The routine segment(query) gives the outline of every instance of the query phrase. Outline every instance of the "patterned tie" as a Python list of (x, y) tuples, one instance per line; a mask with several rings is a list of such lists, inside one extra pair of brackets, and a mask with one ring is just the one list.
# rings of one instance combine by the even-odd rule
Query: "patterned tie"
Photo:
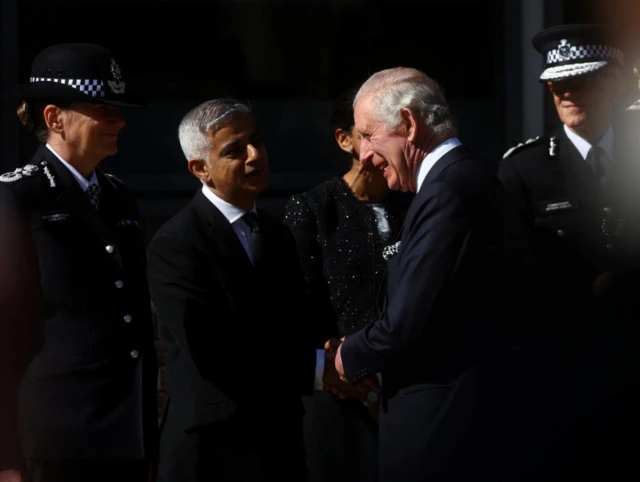
[(251, 250), (253, 257), (253, 264), (257, 267), (261, 259), (262, 253), (262, 240), (261, 231), (259, 226), (257, 214), (253, 212), (248, 212), (243, 217), (244, 220), (250, 228), (250, 233), (249, 238)]
[(586, 160), (599, 183), (605, 188), (605, 183), (608, 179), (607, 173), (608, 159), (606, 152), (601, 146), (592, 146), (588, 153)]
[(91, 182), (85, 191), (92, 205), (97, 209), (99, 208), (100, 196), (100, 186)]

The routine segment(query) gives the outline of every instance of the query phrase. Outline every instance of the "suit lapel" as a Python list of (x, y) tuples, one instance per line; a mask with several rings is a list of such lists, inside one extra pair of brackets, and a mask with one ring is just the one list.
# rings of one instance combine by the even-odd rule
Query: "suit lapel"
[(205, 243), (213, 248), (208, 250), (216, 266), (220, 268), (216, 270), (216, 274), (231, 297), (239, 297), (249, 289), (256, 272), (234, 229), (227, 219), (212, 202), (208, 200), (199, 189), (190, 203), (206, 226), (206, 238)]

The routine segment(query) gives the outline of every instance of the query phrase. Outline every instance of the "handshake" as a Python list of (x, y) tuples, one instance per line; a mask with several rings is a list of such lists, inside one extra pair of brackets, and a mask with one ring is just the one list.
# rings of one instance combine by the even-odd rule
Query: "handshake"
[(323, 379), (324, 389), (331, 392), (342, 399), (349, 398), (355, 398), (361, 401), (367, 408), (373, 417), (377, 419), (379, 411), (379, 399), (380, 385), (378, 379), (374, 377), (367, 378), (356, 384), (350, 384), (344, 376), (344, 371), (342, 363), (340, 346), (345, 337), (339, 340), (334, 338), (328, 340), (325, 344), (325, 361)]

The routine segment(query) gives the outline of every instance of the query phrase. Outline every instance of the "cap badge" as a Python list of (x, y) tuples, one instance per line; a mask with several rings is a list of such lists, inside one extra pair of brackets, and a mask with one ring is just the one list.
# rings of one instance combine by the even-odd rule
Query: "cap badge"
[(108, 84), (114, 94), (120, 94), (124, 93), (125, 89), (125, 82), (121, 80), (122, 78), (122, 74), (120, 68), (114, 59), (112, 57), (110, 68), (111, 73), (116, 80), (109, 80)]
[(562, 39), (558, 47), (558, 51), (559, 57), (563, 60), (567, 60), (570, 58), (571, 52), (571, 46), (567, 41), (566, 39)]

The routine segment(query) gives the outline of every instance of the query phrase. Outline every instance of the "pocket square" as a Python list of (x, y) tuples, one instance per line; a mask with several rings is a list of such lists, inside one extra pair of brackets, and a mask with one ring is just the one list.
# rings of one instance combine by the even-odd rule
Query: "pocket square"
[(387, 261), (393, 256), (399, 252), (401, 241), (399, 241), (395, 243), (395, 244), (387, 246), (384, 248), (382, 254), (384, 259)]

